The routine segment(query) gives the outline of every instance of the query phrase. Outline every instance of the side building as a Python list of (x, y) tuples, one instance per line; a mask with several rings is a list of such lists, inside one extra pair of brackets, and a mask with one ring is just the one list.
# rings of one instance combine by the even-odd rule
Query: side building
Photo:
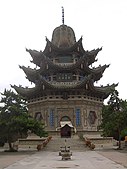
[(29, 67), (21, 66), (20, 67), (25, 73), (28, 80), (36, 85), (32, 88), (25, 88), (17, 85), (12, 86), (18, 93), (27, 98), (28, 102), (28, 106), (29, 114), (37, 119), (42, 121), (45, 125), (47, 131), (51, 133), (57, 133), (63, 137), (71, 137), (73, 132), (82, 132), (86, 133), (93, 132), (97, 132), (102, 118), (101, 114), (102, 110), (103, 102), (110, 94), (115, 88), (118, 84), (114, 84), (105, 86), (95, 86), (95, 82), (99, 81), (102, 77), (105, 70), (110, 65), (106, 65), (96, 67), (92, 67), (92, 64), (97, 61), (96, 57), (99, 52), (102, 48), (95, 49), (90, 51), (84, 50), (82, 43), (82, 37), (76, 42), (75, 34), (72, 28), (64, 24), (63, 24), (53, 30), (52, 39), (50, 42), (46, 37), (46, 46), (43, 52), (29, 49), (25, 49), (32, 56), (32, 61), (36, 66), (35, 70)]

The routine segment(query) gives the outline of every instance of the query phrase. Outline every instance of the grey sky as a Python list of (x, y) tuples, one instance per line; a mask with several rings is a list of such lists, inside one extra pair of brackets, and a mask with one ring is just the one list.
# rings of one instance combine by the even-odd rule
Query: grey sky
[(73, 28), (74, 29), (77, 41), (83, 35), (83, 45), (85, 50), (90, 50), (102, 47), (103, 45), (103, 49), (97, 54), (98, 62), (96, 62), (96, 66), (106, 64), (111, 64), (110, 67), (105, 70), (103, 77), (96, 85), (105, 85), (119, 82), (118, 90), (122, 99), (127, 99), (127, 94), (126, 90), (127, 84), (126, 76), (127, 68), (126, 64), (127, 60), (127, 0), (10, 0), (1, 0), (0, 3), (0, 49), (1, 47), (0, 55), (1, 59), (0, 64), (0, 76), (1, 80), (0, 85), (0, 92), (3, 92), (4, 88), (10, 89), (10, 84), (14, 85), (13, 84), (31, 87), (31, 83), (26, 80), (24, 72), (17, 66), (20, 65), (36, 67), (30, 63), (31, 58), (28, 52), (25, 51), (25, 48), (39, 50), (44, 50), (46, 44), (45, 35), (50, 41), (54, 28), (62, 24), (62, 12), (61, 7), (64, 6), (65, 14), (65, 24)]

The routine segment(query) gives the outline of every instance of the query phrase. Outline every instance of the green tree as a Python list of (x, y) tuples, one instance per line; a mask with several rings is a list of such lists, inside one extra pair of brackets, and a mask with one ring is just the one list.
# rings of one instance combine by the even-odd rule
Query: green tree
[(4, 142), (8, 142), (10, 151), (14, 151), (12, 144), (14, 142), (18, 140), (18, 138), (27, 137), (28, 130), (29, 131), (30, 131), (41, 137), (46, 136), (47, 134), (44, 129), (44, 125), (40, 122), (29, 116), (28, 113), (27, 107), (26, 100), (18, 94), (17, 94), (10, 90), (6, 90), (5, 88), (4, 93), (1, 93), (2, 97), (0, 103), (3, 103), (3, 106), (0, 107), (0, 139), (4, 140)]
[(114, 136), (116, 132), (116, 134), (118, 135), (119, 147), (120, 150), (121, 146), (121, 139), (123, 132), (127, 126), (127, 104), (126, 99), (124, 102), (123, 100), (119, 98), (119, 94), (117, 90), (113, 91), (108, 102), (108, 105), (104, 105), (103, 107), (102, 114), (102, 118), (101, 129), (103, 129), (103, 135), (106, 136)]

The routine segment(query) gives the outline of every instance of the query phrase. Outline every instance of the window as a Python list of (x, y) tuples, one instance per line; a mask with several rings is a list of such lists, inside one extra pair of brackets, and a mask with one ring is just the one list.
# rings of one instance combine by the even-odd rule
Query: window
[(79, 108), (77, 108), (76, 111), (76, 126), (80, 126), (81, 122), (81, 113)]
[(54, 126), (54, 110), (52, 108), (50, 111), (49, 120), (50, 126)]
[(59, 56), (59, 63), (72, 63), (72, 56), (70, 55), (66, 55), (68, 56)]
[(72, 74), (70, 73), (58, 73), (57, 76), (57, 81), (71, 81), (72, 79)]
[(95, 124), (95, 122), (97, 118), (96, 113), (95, 111), (90, 111), (88, 117), (89, 124), (91, 125)]
[(36, 112), (34, 117), (37, 121), (41, 121), (42, 120), (42, 116), (41, 112)]

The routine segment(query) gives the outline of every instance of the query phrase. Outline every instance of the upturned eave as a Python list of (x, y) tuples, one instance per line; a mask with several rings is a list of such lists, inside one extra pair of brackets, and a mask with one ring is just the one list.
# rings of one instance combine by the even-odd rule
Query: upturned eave
[(75, 45), (74, 43), (71, 47), (66, 48), (62, 47), (58, 47), (56, 46), (50, 41), (46, 38), (47, 44), (46, 42), (46, 46), (43, 52), (44, 55), (51, 55), (51, 53), (56, 53), (61, 54), (66, 53), (70, 53), (75, 51), (83, 55), (85, 52), (85, 51), (82, 44), (82, 36), (76, 43), (75, 41)]

